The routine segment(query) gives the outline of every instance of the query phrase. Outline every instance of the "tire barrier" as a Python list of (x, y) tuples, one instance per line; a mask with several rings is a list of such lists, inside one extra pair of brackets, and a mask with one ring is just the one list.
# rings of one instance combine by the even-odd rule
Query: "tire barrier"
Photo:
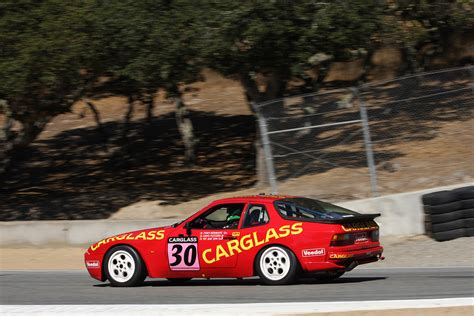
[(438, 241), (445, 241), (463, 237), (474, 237), (474, 186), (470, 186), (448, 191), (442, 191), (426, 194), (422, 196), (423, 207), (425, 215), (425, 229), (428, 236)]

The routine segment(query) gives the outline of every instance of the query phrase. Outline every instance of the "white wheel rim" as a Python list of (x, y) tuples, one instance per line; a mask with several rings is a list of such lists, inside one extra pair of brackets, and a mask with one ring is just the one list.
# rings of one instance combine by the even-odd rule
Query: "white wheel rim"
[(279, 247), (270, 247), (264, 251), (260, 259), (260, 268), (263, 275), (268, 279), (275, 281), (281, 280), (286, 277), (290, 269), (291, 264), (290, 262), (290, 258), (286, 251)]
[(131, 255), (127, 251), (120, 250), (113, 253), (110, 257), (108, 261), (108, 269), (110, 277), (114, 279), (114, 281), (121, 282), (121, 283), (129, 281), (132, 277), (135, 271), (135, 261)]

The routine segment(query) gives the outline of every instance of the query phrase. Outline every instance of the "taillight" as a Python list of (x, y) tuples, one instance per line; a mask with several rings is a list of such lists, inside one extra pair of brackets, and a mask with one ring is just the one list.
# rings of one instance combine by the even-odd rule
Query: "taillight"
[(373, 242), (378, 242), (379, 240), (379, 230), (377, 229), (378, 230), (374, 230), (372, 231), (372, 235), (371, 237)]
[(345, 233), (347, 234), (337, 234), (333, 235), (332, 240), (330, 245), (333, 246), (345, 246), (354, 244), (354, 235), (349, 233)]

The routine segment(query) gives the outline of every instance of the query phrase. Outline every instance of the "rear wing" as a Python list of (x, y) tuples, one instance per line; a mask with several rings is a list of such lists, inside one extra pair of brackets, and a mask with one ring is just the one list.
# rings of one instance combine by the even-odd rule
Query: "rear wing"
[(336, 219), (316, 219), (296, 217), (291, 217), (283, 216), (282, 214), (282, 217), (288, 220), (300, 221), (307, 222), (324, 223), (329, 224), (345, 224), (359, 222), (371, 221), (378, 217), (382, 215), (379, 213), (375, 213), (373, 214), (352, 214), (342, 218)]

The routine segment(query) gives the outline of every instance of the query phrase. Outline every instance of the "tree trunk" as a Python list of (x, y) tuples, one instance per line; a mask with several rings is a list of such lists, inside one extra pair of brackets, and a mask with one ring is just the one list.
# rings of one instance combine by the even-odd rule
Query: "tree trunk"
[(124, 125), (122, 130), (121, 139), (124, 140), (126, 139), (129, 131), (130, 125), (131, 119), (132, 121), (134, 111), (135, 101), (134, 97), (130, 95), (129, 97), (128, 95), (128, 106), (127, 111), (125, 115), (123, 123)]
[(0, 108), (5, 116), (5, 120), (0, 132), (0, 174), (4, 173), (10, 162), (9, 152), (13, 147), (13, 143), (11, 139), (11, 129), (13, 120), (12, 118), (12, 114), (11, 110), (6, 101), (0, 99)]
[(97, 126), (97, 129), (101, 137), (104, 144), (105, 150), (107, 150), (107, 144), (108, 136), (101, 122), (101, 118), (99, 112), (95, 106), (90, 100), (86, 99), (84, 99), (85, 104), (87, 105), (93, 114), (95, 122)]
[(185, 160), (186, 164), (190, 165), (194, 165), (196, 160), (195, 153), (195, 146), (196, 142), (193, 129), (193, 125), (188, 111), (186, 106), (180, 94), (175, 98), (176, 110), (175, 115), (178, 128), (182, 140), (185, 147)]
[(146, 118), (147, 124), (151, 124), (151, 123), (153, 119), (154, 101), (154, 95), (152, 94), (147, 98), (146, 103), (147, 108), (146, 111), (147, 115)]
[[(243, 86), (246, 94), (247, 100), (252, 112), (256, 114), (258, 119), (262, 119), (259, 117), (266, 114), (258, 111), (255, 105), (261, 102), (282, 98), (286, 89), (286, 77), (277, 71), (272, 71), (267, 76), (267, 84), (264, 92), (260, 92), (254, 79), (252, 79), (247, 73), (241, 73), (240, 78), (241, 83)], [(257, 133), (255, 141), (256, 159), (255, 163), (257, 180), (256, 187), (261, 187), (268, 186), (269, 182), (266, 162), (261, 140), (261, 132), (259, 127), (257, 124)], [(275, 102), (274, 104), (268, 105), (275, 116), (279, 115), (283, 115), (284, 107), (283, 99)]]

